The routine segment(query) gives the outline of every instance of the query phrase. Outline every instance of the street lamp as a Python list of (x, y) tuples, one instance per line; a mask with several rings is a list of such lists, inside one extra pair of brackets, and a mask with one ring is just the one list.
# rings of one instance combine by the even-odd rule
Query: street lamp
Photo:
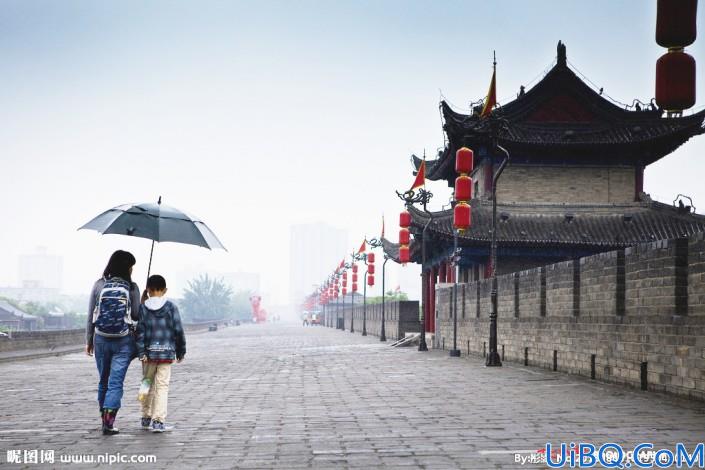
[(497, 249), (496, 228), (497, 223), (496, 220), (497, 201), (496, 194), (497, 182), (509, 160), (510, 156), (508, 151), (498, 144), (498, 133), (501, 127), (507, 125), (506, 120), (495, 119), (491, 121), (491, 136), (493, 148), (502, 154), (503, 158), (497, 171), (493, 173), (492, 186), (492, 229), (490, 258), (492, 279), (491, 302), (490, 325), (489, 352), (486, 362), (486, 366), (490, 367), (498, 367), (502, 366), (497, 346), (497, 303), (498, 287), (496, 273), (496, 253)]
[[(384, 342), (386, 341), (385, 326), (385, 269), (386, 263), (389, 258), (385, 253), (382, 271), (382, 311), (381, 326), (380, 341)], [(371, 239), (368, 243), (372, 249), (382, 247), (383, 244), (381, 240), (375, 239)]]
[[(343, 263), (343, 270), (351, 269), (355, 262), (355, 261), (359, 261), (363, 259), (364, 255), (357, 253), (353, 251), (351, 254), (351, 263)], [(351, 294), (351, 325), (350, 332), (354, 334), (354, 291)], [(343, 297), (343, 304), (345, 301), (345, 291)]]
[[(414, 189), (401, 193), (396, 191), (398, 196), (405, 204), (407, 208), (416, 203), (422, 203), (423, 211), (428, 215), (428, 220), (424, 226), (421, 233), (422, 241), (422, 279), (426, 261), (426, 231), (433, 220), (433, 214), (427, 210), (427, 204), (433, 196), (431, 192), (419, 187), (417, 193)], [(425, 332), (426, 314), (426, 304), (422, 310), (421, 334), (418, 351), (428, 351)], [(427, 295), (426, 302), (430, 301)]]
[(366, 292), (368, 284), (371, 288), (374, 284), (374, 280), (375, 266), (374, 262), (375, 254), (372, 252), (368, 254), (363, 254), (363, 260), (367, 268), (365, 273), (365, 277), (363, 280), (364, 285), (363, 288), (363, 329), (362, 336), (367, 336), (366, 325)]
[(456, 151), (455, 166), (455, 170), (459, 175), (455, 181), (453, 197), (455, 202), (453, 209), (453, 226), (454, 224), (453, 237), (454, 245), (452, 259), (454, 285), (453, 288), (453, 303), (452, 307), (453, 317), (453, 347), (450, 351), (450, 357), (460, 357), (460, 351), (457, 347), (457, 288), (458, 284), (457, 280), (458, 274), (458, 235), (471, 227), (471, 208), (469, 204), (472, 197), (472, 180), (470, 176), (474, 166), (474, 156), (473, 151), (464, 146)]

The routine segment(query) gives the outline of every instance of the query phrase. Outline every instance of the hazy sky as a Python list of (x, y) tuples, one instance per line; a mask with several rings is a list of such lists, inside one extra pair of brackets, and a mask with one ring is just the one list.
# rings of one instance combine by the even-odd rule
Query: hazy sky
[[(492, 50), (497, 52), (497, 84), (500, 103), (512, 100), (521, 84), (528, 85), (554, 61), (558, 39), (567, 43), (568, 61), (611, 96), (629, 104), (635, 97), (647, 102), (653, 95), (655, 61), (664, 51), (654, 41), (656, 0), (606, 1), (237, 1), (0, 1), (0, 188), (3, 228), (0, 233), (0, 286), (17, 284), (17, 256), (41, 245), (64, 257), (64, 287), (69, 293), (86, 293), (114, 248), (130, 249), (138, 258), (135, 280), (144, 282), (150, 242), (75, 229), (105, 209), (122, 203), (155, 200), (161, 194), (165, 202), (202, 217), (229, 249), (228, 253), (172, 244), (158, 246), (153, 269), (171, 278), (202, 271), (261, 271), (263, 289), (273, 303), (288, 300), (289, 224), (323, 221), (351, 232), (350, 249), (366, 234), (378, 234), (381, 214), (387, 215), (387, 230), (393, 240), (401, 206), (393, 190), (407, 187), (412, 179), (409, 154), (434, 153), (443, 143), (438, 107), (440, 93), (461, 109), (485, 94), (491, 74)], [(705, 192), (701, 180), (705, 164), (705, 139), (700, 137), (646, 170), (645, 190), (667, 203), (679, 192), (693, 196), (697, 208), (705, 213)], [(700, 37), (689, 51), (698, 61), (698, 107), (702, 107), (705, 45), (702, 4), (698, 20)], [(402, 289), (418, 292), (417, 268), (409, 266), (401, 278)], [(448, 201), (451, 189), (431, 184), (437, 208)], [(390, 274), (393, 284), (397, 274), (395, 265)]]

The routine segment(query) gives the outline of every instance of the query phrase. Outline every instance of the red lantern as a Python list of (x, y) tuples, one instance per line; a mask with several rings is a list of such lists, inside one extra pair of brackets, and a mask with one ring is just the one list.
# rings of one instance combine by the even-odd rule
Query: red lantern
[(469, 174), (473, 171), (474, 165), (474, 155), (472, 150), (465, 147), (461, 147), (456, 153), (455, 169), (457, 173), (462, 174)]
[(374, 263), (375, 261), (375, 254), (372, 252), (371, 252), (367, 254), (367, 262), (370, 263)]
[(358, 285), (355, 281), (352, 285), (352, 292), (354, 293), (358, 291)]
[(410, 233), (408, 229), (404, 228), (401, 228), (399, 232), (399, 244), (404, 245), (408, 245), (410, 242)]
[(696, 76), (696, 69), (695, 58), (684, 52), (669, 52), (659, 58), (656, 65), (656, 102), (662, 108), (668, 111), (679, 111), (690, 108), (695, 104), (696, 90), (695, 84)]
[(472, 180), (470, 177), (463, 175), (456, 177), (455, 184), (455, 199), (461, 201), (468, 201), (472, 199)]
[(342, 278), (343, 280), (347, 280), (347, 271), (344, 271), (342, 274)]
[(347, 286), (347, 279), (343, 279), (342, 284), (343, 288), (346, 288)]
[(352, 272), (355, 273), (359, 272), (358, 271), (358, 267), (357, 264), (353, 264), (352, 268)]
[(374, 275), (368, 275), (367, 280), (368, 286), (374, 286)]
[(344, 286), (342, 290), (342, 295), (345, 296), (347, 295), (347, 288)]
[(358, 275), (357, 273), (353, 273), (352, 278), (352, 282), (355, 283), (358, 281)]
[(402, 264), (407, 264), (410, 260), (410, 250), (408, 245), (401, 245), (399, 249), (399, 259)]
[(408, 228), (411, 224), (411, 216), (409, 212), (408, 211), (404, 211), (400, 213), (400, 220), (399, 224), (401, 228)]
[(339, 294), (337, 290), (334, 292), (334, 297), (337, 299), (339, 296)]
[(368, 267), (368, 274), (370, 274), (374, 275), (375, 273), (375, 266), (374, 264), (370, 264)]
[(463, 202), (458, 202), (454, 208), (454, 227), (459, 230), (463, 231), (468, 229), (471, 224), (471, 207), (467, 204)]
[(656, 41), (660, 46), (668, 48), (683, 48), (693, 43), (696, 38), (696, 26), (697, 0), (658, 0), (657, 5)]

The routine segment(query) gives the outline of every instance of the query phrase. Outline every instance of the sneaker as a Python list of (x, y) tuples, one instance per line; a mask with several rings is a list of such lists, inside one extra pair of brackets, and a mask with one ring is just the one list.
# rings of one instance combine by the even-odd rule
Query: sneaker
[(154, 432), (158, 432), (160, 433), (165, 431), (166, 429), (165, 425), (161, 422), (156, 420), (153, 420), (151, 424), (151, 431)]
[(143, 417), (142, 419), (141, 417), (141, 427), (146, 430), (150, 429), (152, 421), (151, 418), (147, 417)]

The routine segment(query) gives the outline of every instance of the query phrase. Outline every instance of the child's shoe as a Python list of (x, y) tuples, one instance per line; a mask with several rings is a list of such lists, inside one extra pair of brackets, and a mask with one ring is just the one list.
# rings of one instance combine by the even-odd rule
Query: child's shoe
[(166, 429), (165, 425), (161, 422), (156, 420), (153, 420), (151, 426), (152, 427), (151, 431), (160, 433), (165, 431)]
[(143, 417), (142, 419), (141, 417), (141, 425), (142, 429), (146, 430), (150, 429), (152, 421), (151, 418), (147, 417)]

